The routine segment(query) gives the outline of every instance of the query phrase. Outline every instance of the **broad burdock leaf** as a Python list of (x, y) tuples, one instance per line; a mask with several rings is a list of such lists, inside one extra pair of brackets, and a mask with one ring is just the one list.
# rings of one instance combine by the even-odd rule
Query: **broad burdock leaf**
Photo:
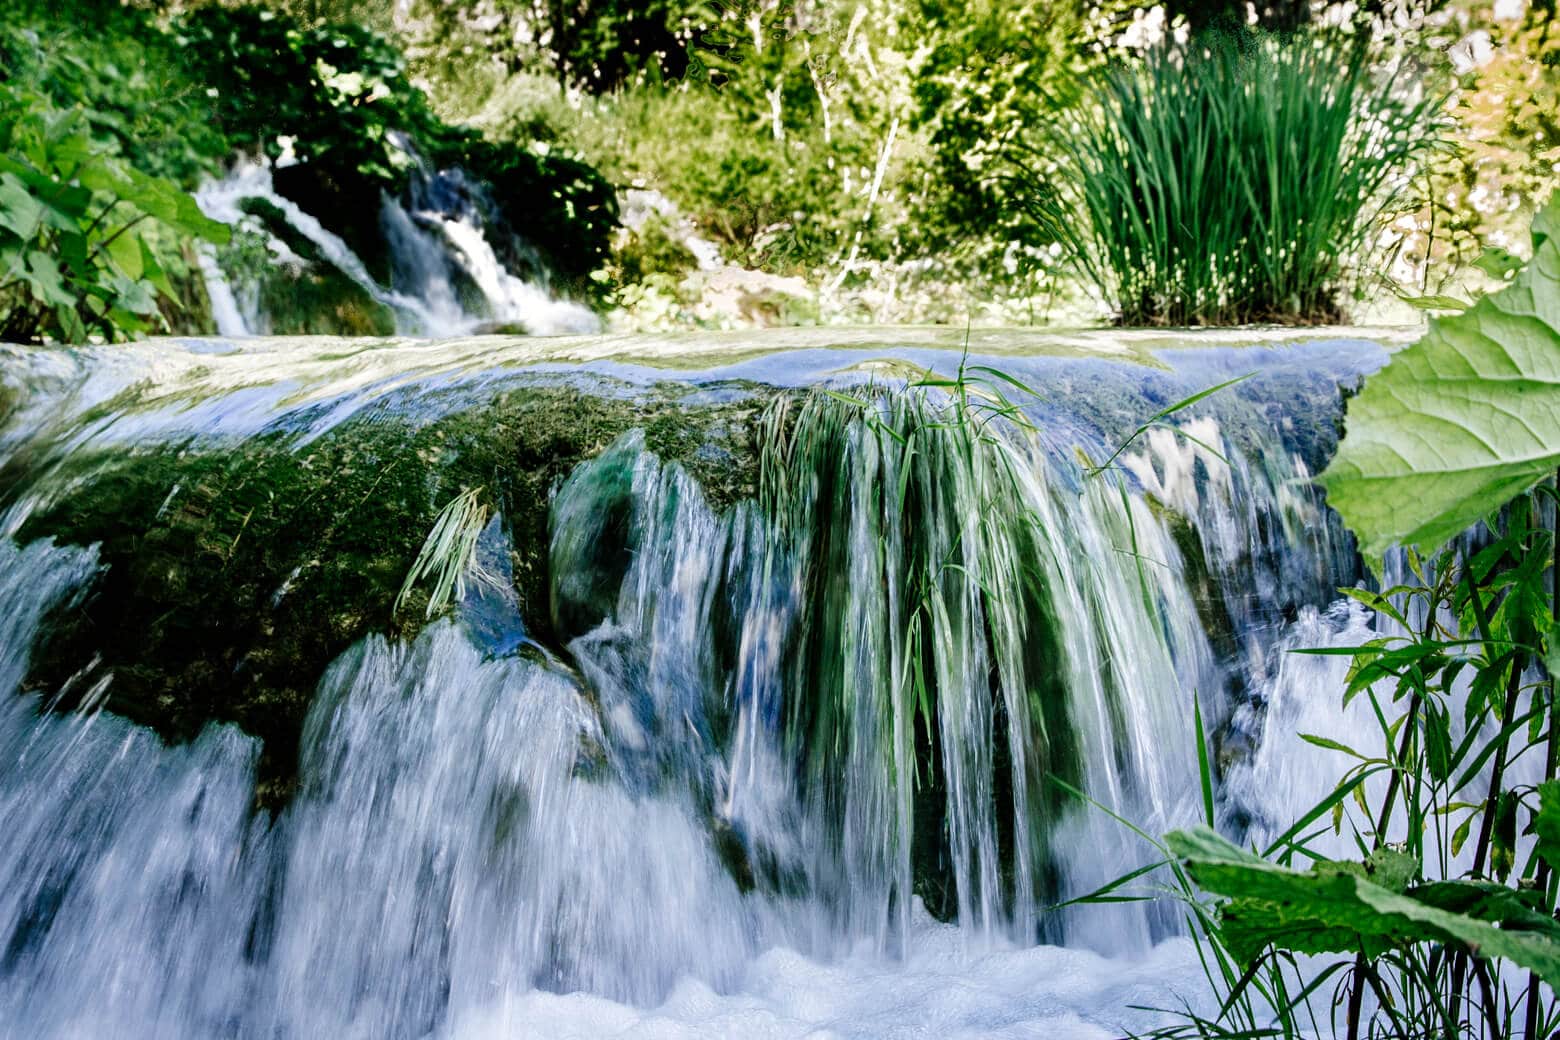
[(1416, 544), (1425, 549), (1437, 547), (1554, 472), (1560, 463), (1560, 236), (1560, 197), (1558, 193), (1533, 222), (1534, 257), (1512, 282), (1460, 314), (1433, 319), (1425, 336), (1393, 357), (1348, 405), (1345, 435), (1335, 458), (1319, 479), (1334, 507), (1357, 537), (1366, 556), (1377, 560), (1392, 546)]

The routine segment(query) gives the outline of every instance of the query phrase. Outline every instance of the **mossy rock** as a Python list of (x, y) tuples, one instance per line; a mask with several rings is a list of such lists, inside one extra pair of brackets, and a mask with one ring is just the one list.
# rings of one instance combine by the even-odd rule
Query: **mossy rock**
[[(257, 800), (278, 807), (295, 789), (299, 736), (319, 679), (330, 662), (369, 632), (409, 635), (424, 622), (425, 597), (418, 593), (396, 614), (400, 587), (440, 509), (462, 491), (479, 486), (510, 527), (516, 585), (530, 638), (557, 647), (549, 606), (548, 511), (553, 485), (628, 429), (643, 428), (651, 450), (692, 467), (719, 503), (751, 492), (757, 470), (749, 420), (761, 404), (746, 396), (733, 403), (689, 405), (677, 393), (653, 391), (633, 399), (616, 387), (583, 394), (571, 385), (517, 387), (429, 422), (392, 409), (374, 409), (305, 444), (293, 430), (276, 430), (237, 442), (209, 440), (72, 455), (59, 479), (65, 490), (23, 524), (21, 540), (49, 537), (68, 544), (98, 544), (105, 568), (85, 600), (56, 614), (35, 651), (25, 689), (51, 694), (63, 689), (65, 709), (105, 671), (113, 671), (107, 707), (174, 740), (190, 740), (209, 722), (231, 722), (263, 740)], [(31, 491), (29, 476), (13, 467), (0, 475), (0, 508)], [(97, 659), (92, 675), (78, 674)]]
[(269, 318), (273, 335), (391, 336), (397, 332), (395, 315), (390, 309), (373, 298), (362, 288), (328, 265), (319, 264), (296, 272), (280, 266), (266, 276), (261, 283), (261, 309)]

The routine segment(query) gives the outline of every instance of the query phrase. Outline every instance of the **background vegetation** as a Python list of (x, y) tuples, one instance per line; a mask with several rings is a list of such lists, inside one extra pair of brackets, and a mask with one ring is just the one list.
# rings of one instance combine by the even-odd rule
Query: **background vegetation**
[[(377, 274), (389, 267), (376, 222), (379, 193), (404, 191), (409, 163), (395, 142), (408, 139), (435, 166), (460, 166), (491, 187), (492, 214), (511, 267), (533, 275), (538, 260), (565, 292), (591, 301), (630, 327), (862, 320), (1214, 322), (1368, 317), (1372, 298), (1464, 296), (1506, 270), (1488, 250), (1522, 254), (1525, 221), (1556, 181), (1559, 37), (1552, 4), (1527, 0), (1373, 0), (1369, 3), (1094, 0), (658, 0), (651, 4), (614, 0), (279, 0), (251, 6), (180, 0), (20, 0), (0, 13), (0, 86), (6, 111), (73, 111), (99, 154), (187, 192), (241, 154), (300, 160), (277, 173), (277, 187), (347, 240)], [(167, 281), (110, 310), (140, 315), (122, 331), (208, 328), (188, 229), (146, 221), (148, 252)], [(60, 326), (55, 296), (22, 260), (2, 288), (7, 336), (83, 336), (101, 307), (88, 304), (81, 325)], [(1247, 203), (1243, 217), (1268, 226), (1243, 243), (1217, 192), (1249, 194), (1266, 169), (1290, 173), (1300, 157), (1306, 170)], [(1178, 190), (1176, 217), (1159, 189), (1186, 177), (1187, 134), (1217, 133), (1202, 145), (1226, 164)], [(1259, 269), (1268, 286), (1221, 307), (1207, 303)], [(1342, 201), (1303, 236), (1293, 225), (1319, 196)], [(68, 282), (83, 293), (90, 273), (59, 253)], [(1157, 285), (1126, 285), (1127, 266), (1148, 266)], [(1290, 74), (1284, 96), (1254, 68)], [(1115, 157), (1135, 134), (1130, 178)], [(1376, 156), (1367, 142), (1391, 139), (1398, 154)], [(1311, 55), (1307, 73), (1281, 56)], [(1229, 216), (1225, 232), (1197, 224)], [(1140, 105), (1150, 88), (1166, 106)]]

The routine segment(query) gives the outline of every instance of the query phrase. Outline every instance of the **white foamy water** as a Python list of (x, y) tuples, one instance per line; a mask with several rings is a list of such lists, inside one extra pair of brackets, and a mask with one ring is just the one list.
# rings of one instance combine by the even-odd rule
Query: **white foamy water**
[(735, 992), (722, 994), (693, 979), (683, 980), (658, 1007), (640, 1008), (584, 994), (528, 993), (457, 1022), (450, 1035), (465, 1040), (580, 1040), (603, 1037), (645, 1040), (707, 1040), (738, 1037), (755, 1040), (978, 1040), (1106, 1040), (1165, 1023), (1167, 1016), (1131, 1009), (1132, 1003), (1178, 1009), (1188, 999), (1206, 1013), (1208, 1005), (1191, 941), (1172, 939), (1135, 958), (1106, 958), (1088, 951), (1048, 946), (969, 953), (959, 929), (921, 919), (903, 961), (859, 954), (825, 964), (788, 949), (769, 950), (749, 963)]
[[(545, 289), (518, 278), (504, 267), (483, 229), (469, 213), (447, 214), (430, 208), (411, 213), (398, 201), (386, 197), (382, 204), (381, 227), (400, 288), (381, 285), (343, 239), (274, 188), (271, 166), (252, 160), (238, 163), (226, 177), (203, 186), (194, 196), (206, 216), (233, 226), (260, 227), (258, 219), (246, 212), (244, 204), (258, 202), (274, 209), (293, 230), (315, 247), (320, 257), (394, 315), (398, 333), (430, 337), (460, 336), (494, 323), (520, 327), (531, 335), (597, 333), (601, 323), (586, 306), (552, 297)], [(203, 251), (197, 257), (220, 334), (230, 336), (266, 335), (271, 328), (254, 294), (235, 287), (210, 253)], [(303, 267), (307, 262), (277, 237), (267, 234), (266, 241), (275, 263)], [(476, 286), (482, 305), (472, 312), (463, 307), (452, 281), (460, 273)]]
[(0, 1036), (21, 1038), (210, 1036), (515, 1038), (526, 1037), (1103, 1037), (1155, 1019), (1125, 1005), (1198, 998), (1190, 943), (1178, 941), (1112, 961), (1086, 951), (992, 943), (917, 913), (903, 960), (865, 944), (853, 951), (805, 954), (811, 908), (737, 891), (681, 798), (628, 793), (572, 774), (594, 726), (574, 684), (549, 668), (517, 660), (484, 660), (457, 625), (441, 624), (407, 647), (371, 638), (344, 656), (327, 674), (305, 738), (303, 794), (272, 828), (247, 813), (258, 744), (227, 727), (214, 727), (187, 748), (164, 748), (153, 735), (108, 715), (41, 716), (13, 689), (28, 631), (51, 605), (79, 590), (93, 568), (92, 553), (35, 543), (22, 551), (0, 542), (0, 615), (15, 620), (4, 636), (7, 689), (0, 692), (1, 874), (11, 880), (0, 896)]

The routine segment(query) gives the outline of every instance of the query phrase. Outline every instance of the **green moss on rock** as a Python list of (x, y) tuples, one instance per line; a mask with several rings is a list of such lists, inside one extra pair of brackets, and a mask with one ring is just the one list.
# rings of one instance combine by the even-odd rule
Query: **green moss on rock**
[[(104, 571), (84, 601), (57, 614), (35, 652), (25, 688), (50, 693), (64, 689), (63, 708), (92, 684), (82, 666), (98, 659), (94, 676), (110, 669), (109, 708), (174, 740), (190, 739), (211, 721), (231, 722), (264, 740), (257, 800), (272, 807), (285, 802), (295, 786), (299, 736), (318, 681), (330, 661), (371, 631), (405, 635), (422, 623), (426, 600), (418, 593), (397, 616), (393, 607), (402, 583), (440, 508), (463, 490), (481, 486), (511, 527), (517, 585), (529, 634), (545, 644), (553, 640), (548, 602), (547, 544), (549, 495), (554, 483), (628, 429), (642, 427), (653, 450), (691, 465), (718, 500), (748, 492), (757, 468), (748, 425), (754, 402), (689, 406), (670, 393), (630, 398), (549, 386), (517, 388), (429, 423), (377, 409), (305, 444), (293, 433), (273, 432), (235, 442), (210, 440), (72, 456), (62, 493), (25, 523), (19, 537), (99, 545)], [(0, 477), (0, 507), (27, 491), (27, 476), (13, 469)]]
[(310, 334), (352, 336), (390, 336), (396, 333), (396, 318), (391, 310), (371, 297), (365, 290), (328, 265), (320, 264), (298, 271), (278, 268), (263, 279), (260, 292), (261, 309), (270, 319), (272, 333), (278, 335)]

